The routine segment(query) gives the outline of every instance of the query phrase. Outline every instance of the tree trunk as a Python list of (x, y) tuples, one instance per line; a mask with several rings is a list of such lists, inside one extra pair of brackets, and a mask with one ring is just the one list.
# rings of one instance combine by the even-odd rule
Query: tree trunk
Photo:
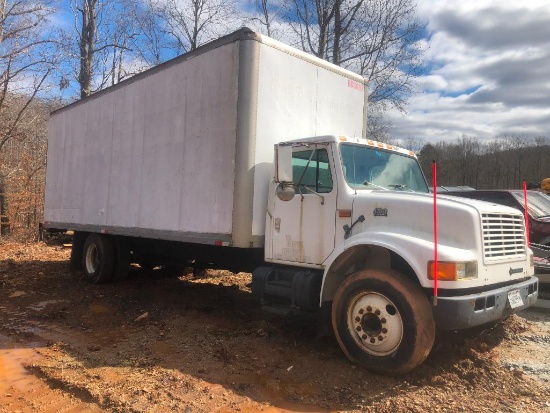
[(9, 219), (7, 215), (8, 206), (7, 193), (4, 176), (0, 175), (0, 236), (7, 236), (10, 232), (10, 228)]
[(81, 95), (81, 99), (91, 95), (91, 88), (93, 67), (94, 49), (94, 45), (97, 23), (97, 13), (96, 8), (97, 0), (83, 0), (83, 6), (80, 10), (82, 17), (82, 24), (80, 36), (80, 67), (79, 80)]
[(341, 8), (341, 0), (336, 0), (335, 4), (334, 19), (334, 39), (333, 44), (332, 63), (339, 65), (340, 63), (340, 45), (342, 34)]

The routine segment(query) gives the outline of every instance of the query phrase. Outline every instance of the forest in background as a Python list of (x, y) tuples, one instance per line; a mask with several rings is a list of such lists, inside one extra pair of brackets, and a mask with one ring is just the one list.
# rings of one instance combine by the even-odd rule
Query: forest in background
[(508, 135), (500, 136), (488, 141), (480, 140), (474, 137), (464, 135), (454, 141), (447, 142), (427, 143), (413, 139), (402, 142), (403, 146), (414, 150), (418, 155), (420, 163), (427, 179), (431, 184), (432, 174), (431, 161), (437, 161), (437, 180), (438, 186), (469, 186), (476, 189), (518, 189), (522, 187), (523, 180), (535, 184), (550, 176), (550, 138), (542, 136), (532, 137), (521, 135)]

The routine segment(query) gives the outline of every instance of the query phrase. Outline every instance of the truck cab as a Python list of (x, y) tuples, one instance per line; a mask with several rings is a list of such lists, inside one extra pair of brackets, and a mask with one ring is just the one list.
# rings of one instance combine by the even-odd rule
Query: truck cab
[(436, 327), (451, 330), (469, 328), (499, 320), (534, 303), (538, 293), (538, 280), (534, 277), (533, 256), (527, 244), (522, 213), (512, 208), (476, 201), (438, 196), (438, 295), (434, 297), (434, 200), (415, 155), (412, 151), (370, 140), (346, 136), (325, 136), (281, 143), (275, 146), (275, 177), (269, 189), (265, 236), (265, 261), (270, 264), (253, 272), (253, 290), (268, 311), (305, 311), (320, 307), (328, 308), (337, 340), (349, 358), (375, 371), (402, 373), (420, 364), (428, 354), (433, 344)]

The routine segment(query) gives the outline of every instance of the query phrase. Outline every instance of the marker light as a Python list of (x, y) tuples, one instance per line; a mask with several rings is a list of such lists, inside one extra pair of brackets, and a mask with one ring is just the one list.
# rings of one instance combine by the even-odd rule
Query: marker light
[[(454, 262), (438, 261), (438, 280), (443, 281), (455, 281), (459, 280), (477, 278), (477, 261), (463, 262)], [(434, 278), (434, 261), (432, 260), (428, 262), (428, 279), (433, 280)]]

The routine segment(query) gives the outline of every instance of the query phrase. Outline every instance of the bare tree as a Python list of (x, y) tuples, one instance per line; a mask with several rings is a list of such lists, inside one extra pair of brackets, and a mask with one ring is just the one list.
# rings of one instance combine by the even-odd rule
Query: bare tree
[(416, 6), (414, 0), (287, 0), (287, 19), (296, 37), (295, 44), (304, 50), (329, 61), (360, 73), (369, 80), (369, 107), (377, 109), (377, 114), (369, 126), (369, 133), (379, 134), (380, 130), (389, 128), (383, 113), (391, 106), (404, 113), (407, 100), (411, 93), (415, 77), (419, 72), (423, 50), (419, 41), (423, 33), (424, 27), (415, 16)]
[(392, 140), (390, 134), (390, 125), (383, 112), (377, 107), (373, 106), (369, 106), (367, 114), (368, 118), (367, 127), (367, 134), (370, 139), (391, 143)]
[(234, 27), (233, 20), (236, 13), (233, 0), (165, 0), (164, 4), (157, 2), (157, 6), (160, 12), (166, 26), (166, 33), (170, 35), (175, 42), (178, 53), (192, 51), (201, 45), (222, 35), (227, 33)]
[(550, 162), (550, 142), (547, 137), (542, 136), (538, 136), (534, 138), (534, 145), (536, 149), (536, 154), (532, 160), (528, 163), (529, 167), (529, 172), (525, 175), (531, 177), (531, 179), (536, 178), (531, 182), (539, 182), (548, 176), (544, 176), (544, 172), (548, 173), (550, 168), (549, 164)]
[(75, 68), (75, 77), (78, 84), (80, 97), (84, 98), (96, 91), (118, 82), (127, 76), (124, 66), (124, 54), (129, 48), (130, 39), (134, 34), (129, 23), (129, 17), (132, 13), (123, 7), (122, 1), (112, 0), (71, 0), (71, 6), (74, 17), (74, 32), (65, 32), (65, 43), (67, 56), (78, 62)]
[(80, 88), (80, 94), (81, 98), (89, 96), (92, 92), (92, 82), (94, 55), (96, 52), (96, 39), (98, 12), (97, 7), (98, 0), (83, 0), (81, 5), (76, 5), (76, 9), (80, 15), (80, 28), (79, 47), (80, 57), (79, 61), (80, 65), (78, 81)]
[(133, 69), (135, 73), (161, 63), (168, 57), (172, 57), (175, 53), (171, 51), (163, 29), (162, 21), (159, 4), (157, 0), (122, 0), (125, 11), (126, 20), (124, 24), (128, 33), (127, 37), (135, 58), (135, 62), (138, 66)]
[[(42, 217), (45, 179), (47, 121), (49, 112), (53, 108), (49, 102), (36, 97), (27, 108), (25, 114), (25, 121), (19, 124), (17, 130), (17, 135), (6, 143), (0, 155), (0, 162), (5, 175), (5, 205), (5, 215), (9, 220), (10, 231), (12, 235), (20, 239), (29, 239), (36, 236), (38, 225)], [(9, 102), (14, 107), (20, 107), (24, 102), (24, 97)]]
[(481, 151), (481, 145), (478, 139), (465, 135), (461, 135), (463, 136), (457, 140), (454, 146), (454, 150), (456, 162), (455, 168), (456, 184), (461, 185), (470, 185), (477, 187), (478, 183), (477, 181), (479, 173), (479, 155)]
[(533, 139), (525, 136), (515, 135), (504, 135), (487, 142), (483, 142), (473, 137), (463, 136), (455, 142), (440, 142), (433, 144), (426, 144), (420, 153), (420, 162), (427, 176), (431, 176), (430, 163), (435, 159), (438, 163), (438, 181), (440, 185), (447, 186), (465, 185), (480, 189), (516, 189), (521, 188), (523, 179), (531, 183), (536, 183), (550, 176), (550, 165), (547, 161), (550, 157), (550, 146), (546, 138), (540, 137)]
[(357, 0), (353, 2), (342, 0), (336, 0), (334, 18), (334, 37), (332, 51), (332, 62), (340, 66), (347, 61), (355, 59), (357, 57), (350, 56), (351, 46), (357, 39), (349, 40), (355, 36), (350, 36), (357, 26), (361, 15), (364, 10), (365, 0)]
[(52, 33), (48, 29), (48, 18), (53, 12), (52, 6), (53, 2), (49, 0), (36, 1), (30, 2), (26, 0), (0, 0), (0, 234), (5, 234), (9, 228), (8, 217), (8, 195), (7, 180), (9, 176), (19, 169), (9, 160), (5, 150), (13, 140), (25, 141), (26, 136), (22, 131), (36, 120), (32, 115), (29, 109), (39, 93), (44, 89), (46, 82), (56, 63), (56, 56)]
[(287, 18), (294, 31), (298, 36), (301, 48), (319, 57), (327, 60), (331, 60), (328, 52), (329, 43), (332, 37), (331, 34), (337, 0), (290, 0), (288, 7)]
[(413, 151), (418, 154), (419, 153), (420, 153), (425, 146), (425, 142), (423, 139), (412, 136), (407, 137), (407, 138), (400, 141), (396, 142), (397, 145), (402, 147)]
[[(482, 154), (483, 159), (484, 173), (482, 177), (482, 182), (485, 188), (501, 188), (501, 181), (505, 165), (503, 163), (503, 148), (502, 141), (498, 140), (492, 140), (485, 144), (482, 150), (483, 156)], [(481, 187), (479, 186), (475, 188)]]
[(414, 76), (418, 74), (423, 50), (417, 45), (424, 27), (414, 18), (415, 8), (410, 0), (392, 0), (384, 2), (378, 0), (374, 2), (372, 11), (366, 12), (370, 19), (361, 47), (358, 51), (360, 62), (360, 71), (369, 81), (369, 100), (375, 104), (384, 105), (388, 104), (404, 112), (404, 104), (410, 94)]
[(251, 3), (255, 9), (256, 13), (250, 20), (254, 23), (259, 23), (260, 27), (260, 31), (264, 33), (268, 36), (274, 38), (278, 37), (277, 31), (274, 27), (274, 25), (281, 16), (281, 9), (275, 2), (267, 0), (252, 0)]

